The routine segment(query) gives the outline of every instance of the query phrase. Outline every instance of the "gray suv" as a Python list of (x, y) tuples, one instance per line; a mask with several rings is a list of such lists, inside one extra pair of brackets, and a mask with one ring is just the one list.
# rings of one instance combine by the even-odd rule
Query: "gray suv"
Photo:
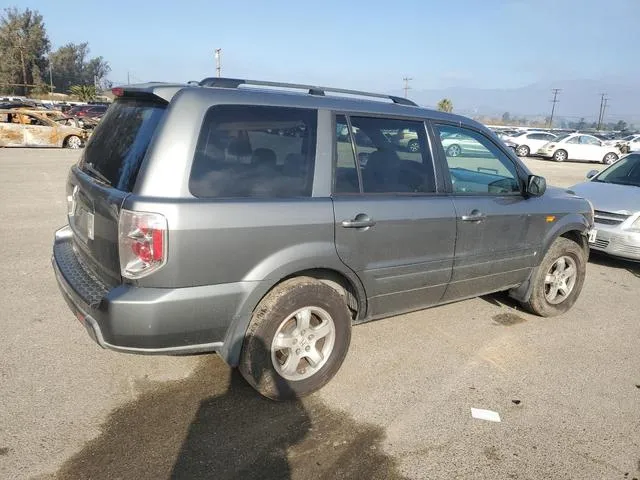
[(306, 395), (324, 385), (339, 369), (348, 351), (352, 325), (498, 291), (507, 291), (530, 310), (545, 317), (563, 313), (575, 303), (583, 285), (593, 211), (586, 200), (546, 185), (543, 178), (533, 175), (488, 129), (468, 118), (421, 108), (405, 98), (320, 87), (210, 77), (198, 83), (136, 85), (113, 89), (117, 98), (91, 137), (78, 164), (72, 167), (67, 182), (68, 225), (55, 233), (53, 265), (59, 286), (72, 311), (98, 345), (122, 352), (146, 354), (181, 354), (216, 352), (231, 366), (238, 366), (245, 379), (262, 394), (274, 400)]

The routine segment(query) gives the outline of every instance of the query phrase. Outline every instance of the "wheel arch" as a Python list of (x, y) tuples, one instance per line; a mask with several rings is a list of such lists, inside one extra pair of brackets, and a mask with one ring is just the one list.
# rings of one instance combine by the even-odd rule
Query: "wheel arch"
[[(579, 245), (585, 253), (588, 258), (589, 248), (587, 238), (587, 232), (589, 228), (589, 224), (584, 216), (579, 214), (572, 214), (566, 216), (548, 232), (543, 242), (538, 260), (541, 262), (551, 246), (557, 238), (563, 237), (573, 241)], [(516, 300), (520, 302), (527, 302), (530, 298), (533, 287), (531, 280), (536, 276), (539, 266), (538, 264), (530, 273), (525, 282), (509, 291), (509, 295)]]
[(289, 279), (302, 276), (315, 278), (331, 287), (343, 296), (352, 313), (352, 323), (359, 323), (366, 318), (367, 306), (366, 293), (363, 285), (358, 276), (338, 259), (336, 263), (332, 262), (326, 266), (319, 267), (314, 265), (303, 265), (298, 261), (278, 268), (277, 274), (273, 274), (264, 280), (256, 283), (255, 287), (248, 294), (236, 312), (225, 336), (223, 346), (218, 353), (227, 364), (237, 367), (244, 338), (254, 310), (263, 298), (278, 285)]

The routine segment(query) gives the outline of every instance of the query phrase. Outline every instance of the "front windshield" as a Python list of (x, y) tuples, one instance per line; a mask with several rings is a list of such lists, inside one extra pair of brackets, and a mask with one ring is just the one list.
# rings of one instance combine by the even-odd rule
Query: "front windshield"
[(623, 158), (597, 176), (594, 181), (599, 182), (626, 185), (630, 185), (640, 187), (640, 154), (632, 154)]

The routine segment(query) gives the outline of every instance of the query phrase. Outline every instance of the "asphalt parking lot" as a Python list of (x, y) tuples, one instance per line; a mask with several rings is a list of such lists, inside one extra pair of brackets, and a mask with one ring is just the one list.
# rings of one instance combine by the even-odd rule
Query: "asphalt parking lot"
[[(503, 295), (488, 296), (358, 326), (354, 329), (350, 353), (338, 376), (320, 392), (302, 401), (278, 404), (260, 398), (216, 356), (170, 357), (141, 357), (105, 351), (95, 345), (69, 311), (57, 289), (50, 266), (52, 232), (65, 223), (64, 178), (78, 151), (0, 149), (0, 397), (0, 478), (112, 479), (211, 478), (320, 478), (541, 479), (545, 478), (640, 479), (640, 265), (592, 255), (582, 295), (570, 313), (548, 320), (524, 313)], [(580, 181), (588, 170), (603, 165), (526, 160), (534, 172), (546, 176), (550, 184), (568, 186)], [(471, 418), (471, 407), (499, 412), (501, 423)]]

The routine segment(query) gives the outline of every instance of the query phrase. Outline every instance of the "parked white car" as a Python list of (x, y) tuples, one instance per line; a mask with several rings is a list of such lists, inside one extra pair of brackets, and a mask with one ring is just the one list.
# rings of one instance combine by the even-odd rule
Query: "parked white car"
[(523, 157), (529, 156), (531, 152), (535, 153), (543, 146), (547, 143), (553, 141), (557, 137), (554, 133), (535, 131), (528, 131), (501, 139), (506, 142), (510, 142), (516, 144), (516, 155)]
[(536, 153), (536, 155), (544, 158), (551, 158), (557, 162), (561, 162), (567, 160), (574, 160), (597, 161), (606, 164), (611, 164), (618, 160), (622, 152), (615, 146), (607, 145), (596, 137), (589, 135), (578, 133), (573, 133), (559, 136), (552, 141), (541, 147)]

